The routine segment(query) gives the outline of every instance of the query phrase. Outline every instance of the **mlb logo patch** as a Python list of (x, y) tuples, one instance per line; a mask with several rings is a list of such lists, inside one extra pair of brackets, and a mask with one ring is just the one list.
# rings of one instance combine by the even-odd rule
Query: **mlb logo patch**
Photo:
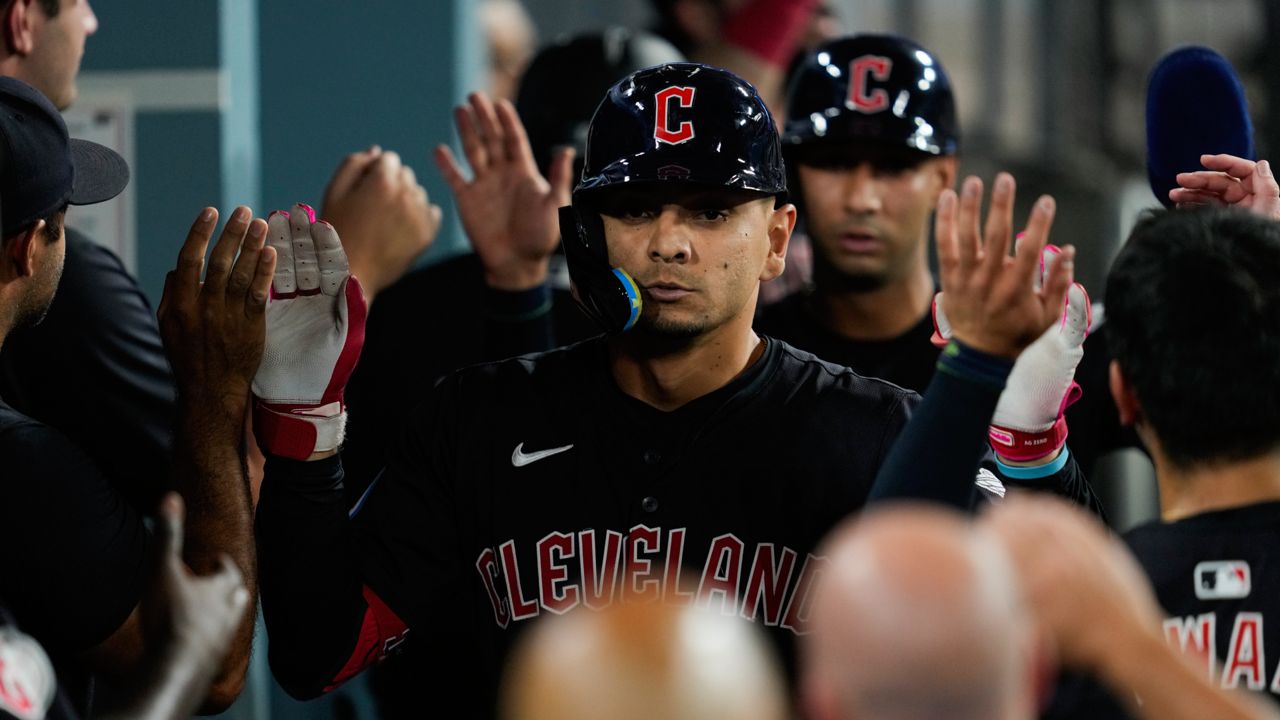
[(1207, 561), (1196, 564), (1193, 574), (1196, 598), (1204, 600), (1239, 599), (1247, 597), (1251, 591), (1251, 577), (1249, 565), (1243, 561)]

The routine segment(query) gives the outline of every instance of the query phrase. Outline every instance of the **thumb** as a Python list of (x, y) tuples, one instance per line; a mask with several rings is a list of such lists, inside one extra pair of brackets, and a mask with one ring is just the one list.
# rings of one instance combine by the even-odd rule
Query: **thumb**
[(944, 293), (940, 292), (935, 295), (932, 305), (932, 311), (934, 326), (934, 331), (931, 341), (936, 347), (944, 347), (950, 339), (952, 334), (952, 330), (949, 322), (943, 309), (943, 303)]
[(180, 560), (182, 555), (185, 512), (185, 506), (182, 497), (177, 493), (169, 492), (162, 498), (159, 508), (159, 516), (158, 535), (162, 557), (166, 557)]
[(1063, 320), (1062, 337), (1068, 347), (1078, 347), (1082, 345), (1091, 324), (1091, 302), (1086, 290), (1080, 283), (1073, 283), (1068, 290), (1066, 307)]
[(573, 181), (573, 163), (576, 152), (573, 148), (563, 148), (556, 153), (550, 165), (548, 180), (551, 186), (551, 196), (558, 207), (568, 204)]

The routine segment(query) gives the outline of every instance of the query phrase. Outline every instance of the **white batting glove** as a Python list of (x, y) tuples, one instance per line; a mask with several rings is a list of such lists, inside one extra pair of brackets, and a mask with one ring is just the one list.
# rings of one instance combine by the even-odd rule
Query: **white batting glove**
[(298, 203), (290, 213), (274, 212), (268, 218), (268, 243), (277, 250), (277, 267), (272, 288), (272, 299), (266, 310), (267, 340), (261, 363), (253, 382), (255, 436), (264, 452), (303, 461), (316, 452), (336, 450), (344, 438), (346, 416), (343, 393), (363, 346), (367, 307), (358, 280), (350, 274), (347, 259), (335, 229), (325, 221), (316, 222), (311, 207)]
[[(1064, 414), (1065, 409), (1079, 399), (1081, 391), (1074, 379), (1075, 371), (1083, 355), (1083, 344), (1091, 323), (1091, 302), (1082, 284), (1074, 283), (1069, 290), (1061, 322), (1050, 327), (1018, 357), (995, 409), (988, 435), (993, 450), (1002, 458), (1014, 461), (1034, 461), (1054, 453), (1064, 445), (1068, 432)], [(950, 338), (950, 327), (943, 308), (945, 296), (939, 292), (933, 303), (935, 331), (933, 338), (934, 344), (945, 345)], [(1039, 283), (1043, 281), (1061, 251), (1057, 246), (1047, 245), (1042, 253)]]

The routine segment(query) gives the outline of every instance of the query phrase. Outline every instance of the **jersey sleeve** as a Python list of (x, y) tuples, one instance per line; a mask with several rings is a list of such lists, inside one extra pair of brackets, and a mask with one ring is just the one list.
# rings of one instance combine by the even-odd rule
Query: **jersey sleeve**
[[(352, 509), (346, 502), (340, 458), (303, 463), (269, 456), (258, 512), (257, 529), (263, 612), (270, 638), (269, 657), (274, 675), (289, 694), (302, 700), (332, 689), (396, 649), (409, 637), (409, 627), (423, 628), (447, 593), (453, 575), (448, 570), (451, 512), (446, 492), (453, 449), (449, 417), (453, 405), (446, 391), (434, 391), (390, 451), (390, 462)], [(452, 387), (447, 380), (440, 387)]]
[(0, 435), (0, 454), (7, 458), (4, 470), (5, 496), (0, 505), (0, 533), (7, 548), (4, 573), (0, 580), (0, 594), (27, 631), (54, 653), (84, 651), (101, 643), (123, 625), (141, 598), (152, 540), (140, 516), (118, 493), (87, 456), (61, 434), (46, 426), (32, 422), (10, 427)]
[(164, 354), (155, 314), (135, 281), (111, 252), (69, 229), (63, 278), (44, 322), (11, 334), (0, 353), (0, 397), (24, 414), (59, 430), (88, 455), (102, 472), (135, 507), (152, 508), (168, 486), (176, 412), (176, 397), (170, 367)]

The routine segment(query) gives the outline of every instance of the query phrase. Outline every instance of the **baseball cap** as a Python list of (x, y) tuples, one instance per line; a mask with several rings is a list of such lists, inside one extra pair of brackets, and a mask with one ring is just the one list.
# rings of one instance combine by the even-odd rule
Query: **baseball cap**
[(67, 204), (84, 205), (102, 202), (118, 195), (129, 182), (129, 169), (123, 158), (111, 149), (96, 143), (70, 138), (63, 118), (47, 98), (31, 86), (11, 77), (0, 77), (0, 204), (3, 208), (2, 237), (8, 237)]

